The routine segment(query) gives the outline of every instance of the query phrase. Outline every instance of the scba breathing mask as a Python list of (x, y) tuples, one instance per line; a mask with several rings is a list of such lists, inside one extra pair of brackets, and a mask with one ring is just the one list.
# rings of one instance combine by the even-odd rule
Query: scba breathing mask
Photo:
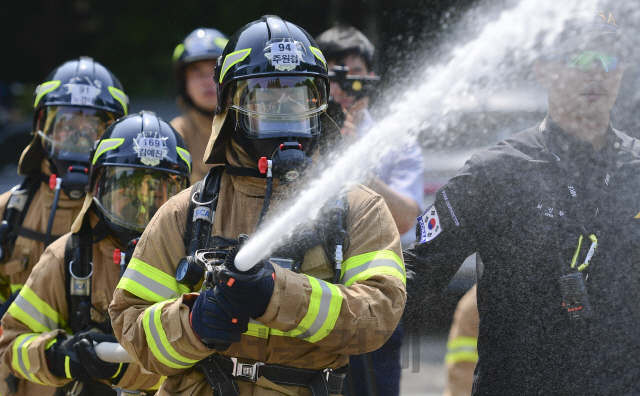
[(95, 141), (99, 140), (108, 125), (116, 119), (116, 115), (110, 112), (86, 107), (66, 106), (49, 106), (44, 109), (37, 125), (37, 132), (42, 140), (42, 145), (55, 169), (54, 170), (61, 179), (61, 188), (67, 196), (73, 199), (79, 199), (84, 197), (89, 180), (88, 168), (90, 153)]
[(324, 79), (308, 76), (283, 75), (285, 76), (268, 76), (237, 81), (235, 88), (231, 90), (232, 98), (230, 109), (237, 111), (237, 125), (251, 142), (255, 152), (262, 162), (272, 160), (273, 175), (284, 184), (297, 180), (306, 167), (312, 162), (309, 156), (314, 148), (321, 129), (319, 116), (327, 108), (326, 85)]

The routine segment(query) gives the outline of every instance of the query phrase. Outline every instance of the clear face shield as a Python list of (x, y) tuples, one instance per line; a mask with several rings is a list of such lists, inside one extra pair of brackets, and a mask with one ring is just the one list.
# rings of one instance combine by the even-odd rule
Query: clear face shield
[(89, 162), (89, 156), (95, 141), (99, 139), (109, 124), (117, 118), (114, 114), (106, 111), (83, 107), (61, 106), (50, 106), (45, 109), (43, 116), (38, 123), (38, 133), (49, 156), (58, 159), (69, 161)]
[(307, 137), (315, 136), (318, 132), (318, 116), (327, 107), (326, 86), (325, 81), (318, 78), (303, 76), (272, 76), (238, 81), (235, 90), (230, 90), (233, 96), (231, 108), (239, 112), (239, 119), (251, 138), (267, 138), (284, 135)]
[(107, 166), (100, 169), (93, 188), (94, 201), (103, 214), (114, 224), (130, 230), (142, 232), (158, 209), (168, 200), (187, 186), (187, 178), (183, 176), (153, 169), (116, 166)]

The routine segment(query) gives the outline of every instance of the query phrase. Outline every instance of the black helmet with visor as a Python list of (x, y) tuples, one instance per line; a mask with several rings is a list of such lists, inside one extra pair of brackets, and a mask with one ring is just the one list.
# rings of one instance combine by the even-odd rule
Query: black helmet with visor
[(77, 60), (69, 61), (58, 67), (36, 88), (34, 102), (35, 113), (34, 122), (34, 129), (41, 139), (47, 155), (56, 160), (88, 163), (91, 149), (110, 123), (127, 114), (129, 102), (120, 82), (109, 70), (99, 63), (88, 57), (82, 57)]
[(328, 83), (326, 62), (312, 37), (303, 29), (276, 16), (268, 15), (243, 27), (230, 40), (218, 62), (215, 75), (218, 93), (218, 113), (226, 112), (236, 122), (233, 136), (248, 154), (257, 160), (261, 157), (271, 158), (282, 142), (299, 142), (308, 155), (314, 148), (321, 129), (320, 116), (326, 109), (328, 98)]
[(19, 174), (35, 176), (40, 175), (42, 159), (48, 158), (49, 171), (62, 179), (61, 188), (69, 198), (78, 199), (85, 195), (88, 181), (88, 170), (90, 153), (95, 141), (99, 139), (109, 124), (128, 112), (128, 99), (118, 79), (104, 66), (88, 57), (82, 57), (78, 59), (66, 62), (52, 71), (43, 83), (36, 88), (34, 98), (33, 140), (23, 152), (18, 168)]
[(108, 227), (115, 232), (128, 232), (141, 233), (162, 204), (188, 186), (191, 169), (191, 157), (182, 138), (169, 124), (151, 112), (144, 111), (120, 119), (107, 129), (93, 152), (90, 182), (90, 192)]

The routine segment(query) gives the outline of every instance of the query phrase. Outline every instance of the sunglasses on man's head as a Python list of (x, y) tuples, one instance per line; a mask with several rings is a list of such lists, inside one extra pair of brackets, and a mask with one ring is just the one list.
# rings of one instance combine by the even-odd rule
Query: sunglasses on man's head
[(581, 52), (566, 54), (566, 65), (569, 67), (578, 69), (584, 71), (588, 71), (592, 69), (595, 64), (601, 67), (606, 72), (608, 72), (617, 69), (620, 65), (622, 61), (621, 57), (597, 51), (585, 51)]

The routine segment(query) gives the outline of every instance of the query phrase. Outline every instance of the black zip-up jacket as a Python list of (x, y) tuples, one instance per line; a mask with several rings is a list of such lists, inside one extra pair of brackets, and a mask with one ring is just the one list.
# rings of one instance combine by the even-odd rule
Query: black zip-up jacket
[[(480, 324), (474, 395), (640, 395), (640, 142), (608, 127), (606, 148), (594, 152), (592, 145), (567, 134), (548, 116), (540, 125), (519, 133), (491, 148), (474, 154), (451, 180), (437, 192), (434, 206), (425, 211), (423, 225), (417, 226), (417, 240), (405, 253), (405, 261), (417, 275), (408, 287), (410, 302), (404, 318), (420, 316), (418, 306), (441, 294), (465, 258), (477, 251), (483, 264), (478, 270), (478, 305)], [(563, 303), (558, 280), (568, 272), (581, 234), (584, 238), (575, 266), (583, 264), (591, 244), (589, 235), (596, 235), (598, 244), (587, 268), (582, 271), (593, 315), (587, 320), (571, 321)]]

